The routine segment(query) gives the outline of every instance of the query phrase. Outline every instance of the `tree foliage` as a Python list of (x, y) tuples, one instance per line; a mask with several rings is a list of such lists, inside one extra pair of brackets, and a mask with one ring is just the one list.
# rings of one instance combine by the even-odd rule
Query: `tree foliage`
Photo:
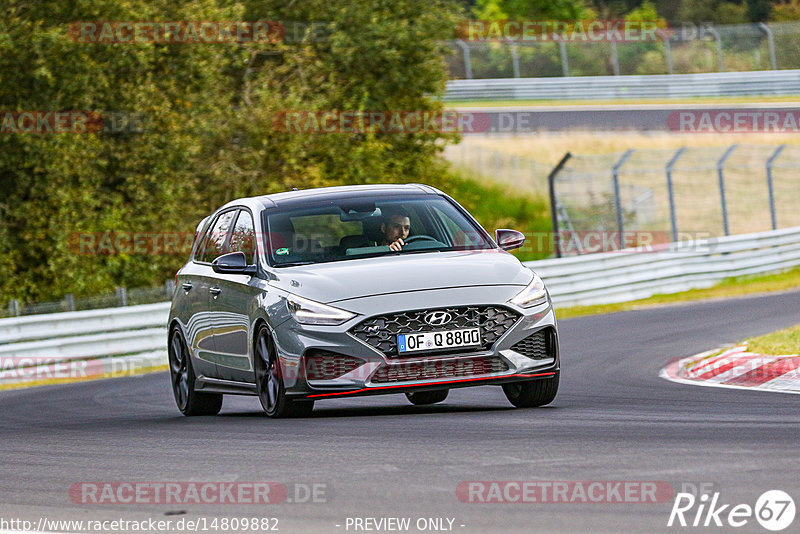
[[(667, 17), (671, 22), (720, 23), (800, 19), (797, 0), (425, 0), (306, 0), (298, 3), (273, 0), (37, 0), (6, 0), (0, 8), (0, 111), (95, 111), (102, 115), (136, 113), (147, 119), (140, 131), (102, 132), (86, 134), (0, 134), (0, 307), (13, 297), (27, 301), (56, 298), (68, 292), (83, 296), (123, 285), (131, 287), (156, 284), (171, 276), (185, 259), (185, 254), (83, 254), (74, 242), (80, 234), (192, 232), (199, 219), (231, 198), (285, 190), (345, 183), (422, 182), (444, 186), (457, 184), (438, 155), (444, 143), (455, 140), (454, 135), (437, 132), (386, 134), (368, 132), (343, 134), (287, 133), (274, 126), (282, 111), (437, 111), (447, 75), (445, 41), (453, 37), (460, 18), (582, 20), (595, 17), (641, 19)], [(75, 21), (245, 21), (249, 20), (297, 22), (293, 39), (278, 43), (170, 44), (105, 44), (74, 42), (68, 28)], [(560, 63), (555, 54), (541, 68), (558, 71)], [(315, 22), (325, 29), (319, 34), (302, 29)]]
[(581, 0), (477, 0), (475, 13), (480, 20), (502, 20), (506, 19), (525, 20), (551, 20), (564, 21), (587, 20), (592, 18), (596, 15), (588, 3)]
[[(204, 215), (231, 198), (283, 190), (344, 183), (427, 181), (434, 184), (445, 175), (444, 165), (435, 156), (450, 133), (289, 135), (274, 129), (274, 113), (286, 110), (435, 110), (442, 105), (428, 96), (442, 92), (446, 76), (442, 44), (455, 29), (458, 5), (444, 1), (350, 1), (345, 4), (316, 0), (300, 3), (250, 1), (231, 4), (213, 0), (78, 0), (74, 2), (9, 0), (0, 11), (0, 111), (81, 110), (141, 113), (148, 121), (139, 133), (43, 134), (0, 134), (0, 306), (12, 297), (28, 301), (55, 298), (67, 293), (88, 295), (119, 285), (138, 286), (162, 283), (185, 261), (185, 254), (81, 254), (74, 242), (78, 234), (133, 232), (191, 232)], [(282, 43), (165, 44), (75, 43), (67, 33), (73, 21), (229, 21), (257, 19), (324, 23), (328, 30), (325, 38)]]

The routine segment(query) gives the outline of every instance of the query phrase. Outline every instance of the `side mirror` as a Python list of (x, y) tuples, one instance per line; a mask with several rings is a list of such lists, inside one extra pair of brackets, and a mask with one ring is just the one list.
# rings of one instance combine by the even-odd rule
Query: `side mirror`
[(519, 231), (508, 229), (497, 229), (495, 235), (498, 246), (504, 250), (512, 250), (520, 248), (525, 243), (525, 235)]
[(256, 265), (247, 265), (247, 258), (244, 252), (234, 252), (222, 255), (213, 260), (212, 264), (212, 268), (216, 273), (229, 274), (236, 274), (255, 275), (257, 271)]

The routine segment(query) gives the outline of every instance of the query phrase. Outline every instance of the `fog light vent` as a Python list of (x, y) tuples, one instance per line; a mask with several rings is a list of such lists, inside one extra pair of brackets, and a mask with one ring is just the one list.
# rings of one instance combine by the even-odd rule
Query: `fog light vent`
[(541, 360), (555, 357), (552, 348), (554, 344), (552, 340), (553, 334), (551, 328), (546, 328), (535, 333), (527, 337), (510, 347), (513, 351), (535, 360)]
[(314, 349), (307, 352), (305, 358), (305, 371), (307, 379), (312, 380), (330, 380), (338, 378), (352, 371), (365, 363), (365, 361), (359, 358), (339, 354), (323, 350)]

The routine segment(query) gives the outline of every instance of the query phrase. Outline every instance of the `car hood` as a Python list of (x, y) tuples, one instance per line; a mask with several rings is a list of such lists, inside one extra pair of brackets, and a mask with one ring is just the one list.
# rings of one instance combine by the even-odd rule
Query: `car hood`
[(349, 299), (402, 292), (461, 287), (503, 285), (525, 286), (532, 280), (532, 272), (521, 264), (513, 255), (501, 250), (435, 252), (359, 259), (328, 263), (273, 269), (278, 278), (270, 283), (281, 289), (319, 302), (330, 303)]

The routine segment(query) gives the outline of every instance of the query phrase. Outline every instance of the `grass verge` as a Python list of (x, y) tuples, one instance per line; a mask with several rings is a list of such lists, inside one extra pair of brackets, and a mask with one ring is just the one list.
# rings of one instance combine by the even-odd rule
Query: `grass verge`
[[(765, 146), (764, 153), (756, 152), (748, 156), (757, 158), (756, 166), (762, 169), (766, 157), (770, 155), (769, 147), (776, 147), (781, 143), (793, 146), (800, 145), (800, 136), (769, 133), (743, 133), (714, 135), (705, 133), (647, 132), (630, 131), (596, 132), (585, 130), (577, 130), (566, 132), (542, 132), (508, 137), (490, 136), (464, 136), (461, 143), (468, 147), (491, 150), (498, 153), (531, 159), (550, 167), (554, 166), (567, 152), (581, 156), (618, 154), (632, 148), (638, 150), (676, 150), (682, 147), (688, 147), (693, 151), (700, 149), (717, 149), (707, 151), (706, 157), (711, 161), (717, 161), (726, 147), (733, 144)], [(654, 168), (661, 169), (672, 154), (662, 154), (663, 161), (653, 162)], [(537, 178), (543, 182), (547, 173)], [(743, 164), (749, 161), (745, 159), (739, 161)], [(747, 157), (747, 153), (735, 157)]]
[[(536, 235), (553, 231), (549, 207), (549, 200), (542, 196), (513, 190), (504, 185), (491, 182), (476, 174), (472, 174), (467, 171), (457, 173), (453, 172), (441, 183), (436, 185), (467, 209), (492, 236), (497, 228), (511, 228), (529, 235)], [(522, 261), (529, 261), (548, 257), (553, 250), (523, 250), (513, 252)]]
[(800, 267), (777, 274), (755, 275), (729, 278), (712, 287), (669, 294), (660, 294), (644, 299), (620, 303), (588, 306), (579, 306), (556, 308), (556, 316), (560, 319), (642, 309), (667, 304), (681, 303), (716, 298), (724, 298), (761, 293), (777, 292), (800, 288)]
[(744, 342), (748, 345), (748, 351), (762, 354), (779, 355), (787, 355), (792, 354), (797, 355), (800, 351), (800, 324), (796, 326), (761, 336), (749, 339)]
[(161, 365), (157, 366), (144, 367), (133, 371), (127, 370), (121, 370), (83, 377), (48, 378), (43, 379), (13, 382), (0, 384), (0, 391), (23, 389), (33, 387), (49, 385), (56, 385), (80, 382), (87, 382), (104, 379), (131, 376), (135, 376), (164, 371), (169, 369), (169, 365)]

